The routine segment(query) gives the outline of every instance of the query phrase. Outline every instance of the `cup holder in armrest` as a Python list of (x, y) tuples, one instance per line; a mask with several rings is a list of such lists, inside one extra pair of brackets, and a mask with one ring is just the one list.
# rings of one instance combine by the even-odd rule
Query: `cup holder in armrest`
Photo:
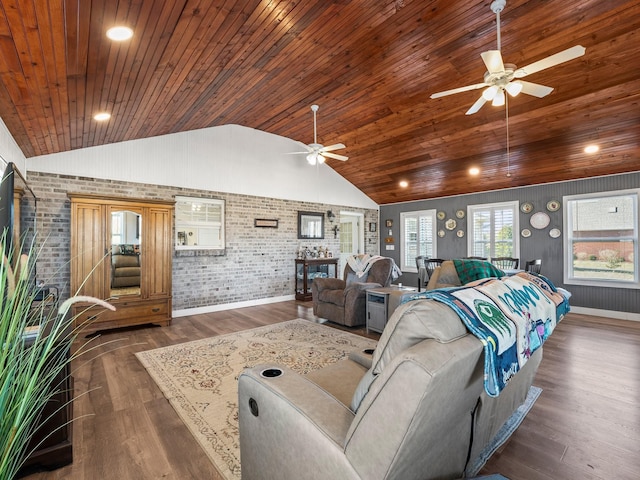
[(363, 350), (363, 353), (369, 355), (373, 355), (375, 350), (376, 349), (370, 348)]
[(273, 378), (281, 376), (283, 373), (282, 369), (276, 368), (269, 368), (260, 372), (260, 376), (264, 378)]

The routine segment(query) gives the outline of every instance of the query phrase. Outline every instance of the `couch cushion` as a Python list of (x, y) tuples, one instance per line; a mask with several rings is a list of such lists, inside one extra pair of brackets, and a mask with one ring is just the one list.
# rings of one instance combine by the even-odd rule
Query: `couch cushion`
[(327, 289), (319, 291), (318, 296), (319, 301), (336, 305), (344, 308), (345, 303), (345, 299), (344, 290), (340, 289)]
[(357, 411), (361, 401), (368, 391), (371, 384), (397, 354), (426, 339), (434, 339), (441, 343), (448, 343), (468, 334), (467, 330), (456, 313), (446, 305), (433, 300), (415, 300), (400, 306), (394, 313), (384, 329), (373, 356), (372, 366), (367, 375), (363, 377), (354, 394), (351, 404), (352, 411)]
[(427, 338), (432, 338), (441, 343), (448, 343), (467, 334), (467, 330), (456, 313), (447, 306), (439, 302), (431, 300), (419, 300), (408, 302), (397, 309), (384, 329), (374, 353), (372, 367), (376, 375), (380, 373), (384, 367), (388, 363), (399, 353)]
[(429, 290), (439, 288), (458, 286), (462, 286), (454, 262), (451, 260), (446, 260), (438, 267), (433, 272), (426, 288)]
[(360, 277), (359, 278), (355, 272), (348, 272), (346, 278), (346, 284), (347, 286), (353, 283), (367, 283), (368, 273), (366, 273)]

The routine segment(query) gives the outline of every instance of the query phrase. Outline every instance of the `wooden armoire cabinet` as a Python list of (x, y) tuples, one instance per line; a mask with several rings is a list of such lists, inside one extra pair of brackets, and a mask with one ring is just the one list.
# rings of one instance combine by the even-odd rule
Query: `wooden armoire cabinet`
[(174, 202), (142, 200), (70, 193), (71, 207), (71, 294), (87, 295), (106, 300), (117, 308), (115, 312), (81, 303), (74, 304), (75, 326), (83, 325), (83, 335), (101, 330), (149, 323), (167, 325), (171, 323), (173, 224)]

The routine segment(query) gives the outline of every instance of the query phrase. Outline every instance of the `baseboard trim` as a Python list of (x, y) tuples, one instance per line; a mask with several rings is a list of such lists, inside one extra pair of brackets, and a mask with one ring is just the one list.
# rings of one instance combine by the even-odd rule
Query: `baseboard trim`
[(636, 321), (640, 321), (640, 313), (624, 312), (605, 310), (583, 307), (573, 306), (572, 304), (570, 312), (574, 313), (588, 315), (605, 317), (624, 320)]
[(282, 302), (284, 301), (295, 300), (295, 295), (289, 295), (285, 296), (264, 298), (240, 302), (213, 305), (179, 310), (174, 310), (171, 317), (175, 318), (193, 315), (216, 312), (234, 309)]
[[(224, 304), (220, 304), (172, 311), (172, 316), (175, 318), (206, 313), (216, 312), (240, 308), (276, 303), (286, 301), (295, 300), (295, 295), (256, 299), (247, 301)], [(640, 313), (624, 312), (606, 310), (575, 306), (571, 306), (571, 312), (580, 314), (605, 317), (624, 320), (636, 321), (640, 321)]]

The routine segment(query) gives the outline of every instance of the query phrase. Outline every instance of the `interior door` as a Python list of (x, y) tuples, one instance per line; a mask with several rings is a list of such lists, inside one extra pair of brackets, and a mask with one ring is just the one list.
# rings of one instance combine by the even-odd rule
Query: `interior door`
[(360, 228), (363, 223), (361, 215), (341, 212), (340, 217), (340, 258), (339, 273), (345, 270), (347, 256), (348, 257), (355, 254), (365, 253), (363, 251), (362, 239), (363, 233)]

